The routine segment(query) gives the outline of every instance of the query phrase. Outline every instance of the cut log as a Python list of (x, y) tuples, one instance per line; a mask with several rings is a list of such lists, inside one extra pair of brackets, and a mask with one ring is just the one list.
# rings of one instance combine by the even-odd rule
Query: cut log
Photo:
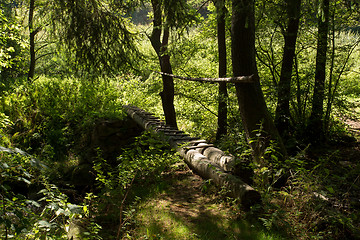
[(261, 202), (261, 197), (259, 193), (250, 186), (237, 177), (227, 171), (231, 171), (234, 165), (234, 156), (227, 156), (224, 152), (203, 140), (191, 137), (187, 134), (181, 133), (173, 135), (173, 131), (169, 131), (169, 128), (161, 121), (155, 121), (152, 119), (147, 119), (148, 114), (144, 114), (144, 111), (136, 107), (130, 106), (124, 106), (129, 116), (144, 129), (148, 130), (152, 130), (162, 135), (165, 141), (169, 142), (171, 147), (177, 150), (190, 168), (197, 174), (206, 179), (212, 179), (215, 184), (220, 187), (224, 187), (228, 192), (229, 195), (240, 200), (244, 207), (248, 207)]
[(196, 146), (207, 146), (203, 149), (199, 148), (198, 151), (210, 160), (210, 161), (219, 166), (225, 171), (229, 172), (234, 170), (235, 164), (235, 157), (231, 155), (227, 155), (221, 150), (215, 147), (211, 146), (208, 147), (206, 143), (201, 143)]
[(212, 179), (215, 184), (220, 187), (225, 187), (229, 195), (240, 200), (242, 205), (247, 208), (253, 205), (261, 202), (261, 197), (259, 193), (254, 189), (250, 186), (235, 176), (225, 172), (218, 166), (213, 163), (209, 160), (203, 155), (196, 150), (188, 150), (182, 149), (180, 152), (180, 156), (182, 156), (189, 167), (195, 172), (202, 177), (206, 179)]

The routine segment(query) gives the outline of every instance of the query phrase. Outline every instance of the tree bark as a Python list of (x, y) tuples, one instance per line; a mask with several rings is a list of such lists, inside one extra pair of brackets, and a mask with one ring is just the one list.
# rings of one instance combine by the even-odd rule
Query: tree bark
[[(272, 140), (276, 142), (278, 150), (279, 156), (285, 157), (287, 154), (281, 138), (274, 124), (272, 117), (268, 111), (260, 85), (259, 78), (253, 83), (239, 84), (235, 84), (238, 102), (243, 124), (247, 138), (253, 151), (255, 160), (259, 161), (264, 154), (265, 149), (268, 147)], [(258, 74), (255, 57), (255, 28), (254, 5), (253, 0), (232, 0), (232, 26), (231, 30), (232, 40), (232, 64), (234, 77), (247, 75)]]
[(329, 0), (322, 0), (323, 6), (322, 13), (318, 18), (318, 32), (317, 53), (316, 58), (315, 81), (312, 102), (311, 116), (310, 116), (308, 128), (308, 134), (310, 142), (315, 143), (321, 143), (324, 139), (323, 112), (324, 90), (326, 75), (326, 68), (327, 48), (329, 17)]
[(287, 0), (287, 10), (288, 22), (286, 31), (284, 33), (284, 38), (285, 42), (282, 63), (281, 73), (277, 91), (278, 96), (278, 100), (276, 110), (275, 123), (278, 130), (281, 136), (285, 139), (289, 137), (290, 125), (290, 109), (291, 87), (291, 82), (294, 59), (296, 46), (296, 42), (299, 25), (301, 4), (301, 0)]
[[(226, 77), (227, 69), (227, 58), (226, 43), (225, 20), (225, 15), (227, 11), (224, 0), (215, 0), (215, 4), (217, 13), (217, 32), (219, 61), (219, 78)], [(227, 83), (219, 83), (218, 111), (218, 126), (217, 130), (216, 139), (219, 140), (223, 136), (227, 134), (227, 98), (228, 100)]]
[(33, 24), (33, 20), (35, 5), (35, 0), (30, 0), (29, 17), (28, 22), (28, 26), (30, 35), (29, 38), (30, 36), (29, 42), (30, 40), (30, 57), (29, 70), (27, 80), (28, 78), (28, 82), (30, 82), (33, 80), (35, 72), (35, 65), (36, 61), (35, 50), (35, 35), (37, 34), (37, 30), (34, 29)]
[[(172, 69), (170, 61), (170, 57), (167, 53), (167, 49), (169, 37), (169, 28), (164, 26), (164, 30), (162, 30), (163, 26), (162, 10), (161, 9), (161, 1), (157, 0), (151, 0), (152, 5), (154, 14), (153, 27), (152, 35), (150, 36), (150, 40), (153, 47), (159, 58), (160, 66), (162, 72), (172, 74)], [(163, 91), (160, 93), (166, 124), (174, 128), (177, 128), (176, 115), (174, 104), (174, 86), (173, 77), (166, 75), (162, 75), (163, 83)], [(161, 34), (163, 34), (161, 42)]]

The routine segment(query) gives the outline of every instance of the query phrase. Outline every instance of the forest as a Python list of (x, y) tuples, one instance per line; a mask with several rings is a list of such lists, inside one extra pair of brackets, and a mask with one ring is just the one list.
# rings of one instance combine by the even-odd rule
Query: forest
[[(0, 0), (0, 239), (154, 239), (257, 239), (271, 240), (286, 239), (360, 239), (360, 0), (75, 0)], [(187, 140), (174, 143), (177, 134)], [(138, 112), (150, 122), (141, 122)], [(231, 167), (219, 168), (231, 160)], [(217, 163), (209, 163), (214, 157)]]

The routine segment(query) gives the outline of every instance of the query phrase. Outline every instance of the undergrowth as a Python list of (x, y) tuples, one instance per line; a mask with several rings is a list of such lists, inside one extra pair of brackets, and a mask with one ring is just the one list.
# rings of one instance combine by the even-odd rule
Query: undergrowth
[[(90, 171), (95, 177), (95, 185), (86, 190), (76, 202), (68, 196), (52, 181), (63, 178), (64, 169), (78, 164), (84, 144), (82, 140), (94, 124), (97, 119), (116, 119), (125, 117), (120, 107), (124, 104), (135, 104), (162, 117), (158, 99), (151, 97), (161, 89), (160, 82), (122, 76), (115, 80), (86, 82), (75, 79), (62, 79), (41, 77), (30, 84), (19, 80), (1, 96), (0, 133), (1, 156), (0, 170), (1, 204), (0, 235), (6, 239), (66, 239), (79, 225), (84, 239), (209, 239), (212, 234), (217, 238), (240, 239), (244, 231), (255, 239), (360, 239), (359, 227), (359, 152), (357, 143), (343, 142), (347, 138), (337, 136), (349, 134), (346, 127), (333, 121), (330, 143), (343, 144), (338, 146), (328, 145), (320, 149), (306, 148), (284, 162), (280, 162), (276, 148), (270, 144), (259, 163), (250, 164), (252, 156), (240, 124), (239, 116), (233, 114), (230, 120), (233, 128), (229, 130), (229, 136), (218, 142), (219, 147), (250, 165), (254, 172), (253, 186), (262, 194), (263, 206), (255, 206), (247, 214), (238, 206), (238, 202), (227, 197), (225, 190), (212, 189), (211, 181), (205, 182), (197, 189), (217, 199), (205, 206), (203, 213), (208, 219), (197, 216), (194, 224), (172, 212), (170, 207), (156, 209), (160, 197), (167, 194), (177, 179), (170, 180), (169, 176), (177, 177), (177, 171), (184, 171), (184, 167), (179, 164), (179, 159), (162, 140), (149, 132), (137, 138), (134, 144), (125, 147), (115, 162), (103, 158), (100, 152), (93, 162)], [(214, 134), (214, 126), (200, 131), (201, 122), (214, 116), (210, 113), (199, 115), (185, 111), (179, 118), (189, 118), (196, 123), (180, 122), (194, 135), (199, 134), (210, 140)], [(221, 229), (219, 236), (205, 229)], [(189, 211), (196, 212), (199, 206), (190, 206)], [(182, 206), (188, 204), (186, 200), (176, 202)], [(189, 185), (194, 184), (184, 179), (180, 179)], [(150, 214), (152, 221), (143, 219)]]

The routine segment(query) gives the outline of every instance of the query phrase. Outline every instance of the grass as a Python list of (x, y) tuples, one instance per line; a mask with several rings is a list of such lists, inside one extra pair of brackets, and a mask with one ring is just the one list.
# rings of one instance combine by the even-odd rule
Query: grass
[(214, 186), (210, 186), (199, 177), (193, 174), (188, 168), (184, 170), (173, 170), (166, 177), (159, 188), (157, 184), (151, 187), (155, 190), (148, 197), (144, 196), (142, 201), (137, 206), (131, 220), (131, 226), (124, 235), (124, 239), (182, 239), (186, 240), (199, 239), (215, 240), (222, 239), (283, 239), (274, 234), (270, 234), (256, 223), (252, 224), (246, 217), (246, 215), (235, 202), (230, 201), (220, 194)]
[(279, 190), (268, 188), (259, 189), (262, 195), (263, 203), (260, 211), (244, 212), (236, 200), (226, 197), (224, 193), (210, 183), (193, 174), (183, 163), (178, 163), (169, 170), (162, 173), (162, 177), (155, 182), (134, 186), (133, 195), (142, 199), (129, 207), (127, 211), (131, 211), (127, 219), (127, 223), (123, 229), (123, 239), (204, 239), (208, 240), (217, 239), (257, 239), (355, 239), (359, 238), (358, 209), (356, 199), (358, 199), (359, 163), (357, 157), (359, 153), (358, 142), (351, 146), (343, 146), (340, 150), (338, 145), (318, 152), (305, 154), (297, 157), (297, 167), (294, 166), (287, 185)]

